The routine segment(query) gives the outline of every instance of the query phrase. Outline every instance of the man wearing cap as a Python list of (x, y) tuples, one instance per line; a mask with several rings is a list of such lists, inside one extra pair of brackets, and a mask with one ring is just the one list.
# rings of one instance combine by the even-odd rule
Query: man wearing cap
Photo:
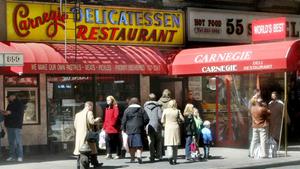
[(16, 93), (9, 93), (7, 96), (8, 102), (9, 102), (5, 112), (3, 112), (4, 118), (4, 123), (7, 129), (8, 138), (9, 146), (9, 156), (6, 161), (13, 161), (17, 160), (18, 162), (22, 162), (23, 160), (23, 151), (22, 138), (21, 131), (23, 123), (24, 108), (24, 104), (17, 98)]

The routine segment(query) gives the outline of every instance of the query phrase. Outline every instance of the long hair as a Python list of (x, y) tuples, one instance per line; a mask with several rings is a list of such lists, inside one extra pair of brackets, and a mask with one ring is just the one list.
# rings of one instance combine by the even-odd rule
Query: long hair
[(170, 100), (168, 103), (168, 107), (173, 109), (177, 109), (177, 105), (176, 100), (172, 99), (174, 100)]
[(194, 110), (194, 108), (193, 104), (187, 103), (189, 104), (186, 104), (183, 115), (185, 116), (189, 116), (189, 115), (193, 114)]
[(118, 104), (117, 103), (117, 102), (115, 98), (111, 95), (109, 95), (109, 97), (108, 95), (106, 99), (110, 98), (108, 99), (112, 100), (112, 104), (113, 106)]

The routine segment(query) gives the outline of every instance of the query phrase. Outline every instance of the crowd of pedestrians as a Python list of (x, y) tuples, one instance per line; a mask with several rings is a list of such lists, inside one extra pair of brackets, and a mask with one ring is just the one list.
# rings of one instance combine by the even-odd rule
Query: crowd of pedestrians
[[(107, 96), (106, 101), (107, 106), (104, 110), (102, 132), (105, 132), (106, 155), (105, 159), (117, 159), (125, 157), (121, 153), (124, 147), (128, 147), (128, 152), (130, 156), (130, 163), (137, 162), (143, 164), (142, 153), (145, 146), (149, 147), (150, 154), (149, 161), (153, 162), (162, 160), (164, 155), (168, 158), (170, 165), (176, 165), (178, 148), (182, 143), (181, 137), (185, 137), (185, 156), (188, 161), (202, 158), (209, 159), (209, 148), (212, 143), (212, 134), (210, 130), (210, 121), (202, 121), (199, 111), (192, 102), (187, 103), (183, 112), (178, 108), (176, 100), (171, 98), (171, 92), (166, 88), (162, 94), (161, 98), (157, 100), (156, 95), (150, 92), (148, 100), (143, 106), (139, 102), (138, 98), (134, 97), (129, 100), (127, 108), (122, 113), (114, 96)], [(92, 102), (86, 102), (86, 106), (81, 112), (77, 113), (75, 118), (76, 140), (74, 155), (78, 155), (78, 162), (82, 162), (79, 148), (86, 142), (85, 134), (89, 131), (86, 124), (93, 125), (99, 123), (100, 119), (93, 116), (91, 110)], [(102, 165), (95, 158), (96, 150), (92, 149), (91, 164), (96, 168)], [(117, 153), (113, 158), (113, 152)], [(123, 139), (125, 133), (126, 140)], [(199, 150), (202, 145), (203, 150)], [(204, 156), (200, 155), (202, 151)], [(165, 148), (167, 150), (165, 155)]]

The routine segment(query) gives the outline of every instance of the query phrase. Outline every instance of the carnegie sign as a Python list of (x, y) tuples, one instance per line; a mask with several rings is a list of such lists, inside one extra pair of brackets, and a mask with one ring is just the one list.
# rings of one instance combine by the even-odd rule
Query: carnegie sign
[(99, 6), (91, 6), (81, 5), (80, 8), (73, 5), (67, 5), (66, 8), (62, 7), (65, 11), (60, 9), (58, 4), (23, 3), (21, 2), (7, 2), (7, 39), (13, 41), (64, 41), (66, 39), (72, 42), (76, 37), (78, 42), (102, 43), (111, 44), (120, 43), (162, 45), (183, 45), (184, 41), (184, 29), (183, 12), (179, 11), (130, 8)]

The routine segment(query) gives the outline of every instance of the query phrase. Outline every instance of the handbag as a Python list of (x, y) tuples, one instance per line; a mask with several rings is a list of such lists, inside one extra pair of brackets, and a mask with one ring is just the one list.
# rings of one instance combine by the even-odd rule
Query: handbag
[(178, 109), (177, 117), (177, 121), (178, 125), (180, 125), (184, 122), (180, 119), (180, 111)]
[(1, 129), (0, 137), (3, 138), (5, 137), (5, 133), (6, 134), (4, 129)]
[(92, 131), (92, 130), (89, 124), (88, 119), (86, 114), (86, 123), (88, 131), (86, 135), (85, 140), (90, 143), (96, 143), (98, 141), (99, 137), (99, 133), (95, 131)]

